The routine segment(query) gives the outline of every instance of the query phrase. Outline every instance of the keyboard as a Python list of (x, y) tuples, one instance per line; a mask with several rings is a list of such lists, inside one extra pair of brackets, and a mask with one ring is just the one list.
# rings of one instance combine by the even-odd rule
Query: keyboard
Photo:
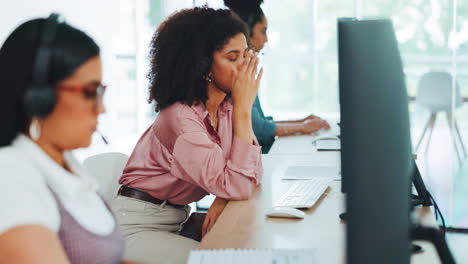
[(319, 199), (328, 187), (332, 179), (326, 178), (317, 177), (309, 180), (301, 180), (294, 183), (276, 202), (273, 206), (281, 206), (297, 208), (311, 208)]
[(281, 249), (271, 249), (259, 248), (257, 249), (226, 249), (204, 250), (192, 250), (189, 255), (188, 264), (217, 264), (221, 263), (228, 264), (235, 264), (239, 263), (248, 264), (293, 264), (291, 263), (301, 264), (319, 263), (319, 250), (316, 248), (307, 248), (301, 249), (297, 248)]

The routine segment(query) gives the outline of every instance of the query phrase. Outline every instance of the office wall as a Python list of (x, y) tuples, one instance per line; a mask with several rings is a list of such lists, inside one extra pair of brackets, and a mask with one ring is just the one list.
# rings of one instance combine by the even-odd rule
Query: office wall
[[(128, 84), (122, 81), (122, 76), (126, 77), (119, 66), (116, 56), (121, 48), (133, 42), (134, 36), (127, 34), (126, 29), (132, 25), (125, 27), (128, 22), (122, 18), (129, 5), (134, 5), (133, 0), (39, 0), (0, 0), (0, 46), (12, 31), (22, 23), (28, 20), (40, 17), (46, 17), (52, 12), (57, 12), (61, 14), (68, 23), (82, 30), (92, 37), (98, 44), (101, 49), (101, 56), (103, 64), (103, 81), (109, 88), (104, 99), (107, 111), (105, 115), (101, 115), (99, 125), (101, 131), (104, 131), (108, 139), (113, 139), (112, 133), (107, 132), (110, 130), (116, 130), (116, 124), (119, 124), (117, 113), (118, 105), (122, 103), (121, 97), (123, 97), (119, 92), (119, 84), (126, 86)], [(116, 140), (113, 141), (112, 148), (104, 148), (102, 143), (95, 134), (92, 147), (96, 145), (98, 150), (91, 149), (95, 152), (90, 152), (91, 154), (108, 151), (122, 151)], [(80, 156), (79, 151), (78, 156), (81, 160), (90, 154), (86, 152)], [(127, 147), (124, 149), (129, 149), (132, 147)]]
[(112, 75), (112, 66), (113, 38), (117, 29), (118, 9), (117, 1), (107, 0), (82, 0), (78, 1), (66, 0), (42, 0), (38, 1), (30, 0), (15, 0), (11, 1), (5, 0), (1, 0), (0, 17), (0, 43), (2, 44), (11, 32), (20, 24), (30, 19), (40, 17), (45, 17), (52, 12), (58, 12), (62, 14), (67, 22), (79, 28), (92, 36), (102, 49), (102, 54), (104, 65), (104, 75), (108, 77)]

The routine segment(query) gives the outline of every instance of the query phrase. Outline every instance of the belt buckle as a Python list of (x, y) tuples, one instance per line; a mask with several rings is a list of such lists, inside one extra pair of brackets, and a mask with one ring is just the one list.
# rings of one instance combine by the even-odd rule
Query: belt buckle
[(124, 186), (125, 185), (121, 185), (119, 189), (118, 190), (117, 196), (121, 195), (122, 190)]

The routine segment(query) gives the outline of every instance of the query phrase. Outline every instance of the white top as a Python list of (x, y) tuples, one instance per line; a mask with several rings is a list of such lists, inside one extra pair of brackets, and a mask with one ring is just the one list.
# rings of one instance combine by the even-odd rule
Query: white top
[(57, 164), (32, 141), (21, 133), (10, 146), (0, 148), (1, 187), (0, 196), (0, 234), (12, 228), (22, 225), (40, 225), (45, 226), (58, 233), (61, 221), (57, 203), (50, 189), (52, 189), (65, 208), (83, 228), (98, 235), (107, 235), (112, 232), (116, 224), (115, 220), (100, 197), (97, 193), (97, 183), (85, 173), (83, 169), (70, 152), (65, 152), (65, 161), (74, 173), (72, 174)]

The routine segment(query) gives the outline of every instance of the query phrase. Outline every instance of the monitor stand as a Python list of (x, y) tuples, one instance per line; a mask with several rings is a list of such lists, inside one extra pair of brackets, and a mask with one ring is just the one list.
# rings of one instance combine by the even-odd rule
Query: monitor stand
[(414, 226), (411, 230), (410, 234), (413, 240), (423, 240), (430, 241), (435, 247), (442, 263), (446, 264), (450, 264), (455, 263), (453, 256), (446, 242), (444, 234), (437, 229), (428, 227)]
[[(422, 247), (416, 244), (412, 243), (411, 246), (411, 250), (412, 254), (416, 254), (421, 253), (424, 251)], [(339, 218), (343, 221), (346, 221), (347, 215), (347, 213), (346, 212), (339, 214)]]
[[(411, 202), (412, 206), (416, 206), (421, 205), (426, 206), (426, 202), (428, 202), (421, 198), (417, 195), (413, 194), (411, 196)], [(344, 213), (339, 214), (339, 218), (344, 221), (346, 220), (347, 216), (346, 217), (346, 212), (342, 212)]]

